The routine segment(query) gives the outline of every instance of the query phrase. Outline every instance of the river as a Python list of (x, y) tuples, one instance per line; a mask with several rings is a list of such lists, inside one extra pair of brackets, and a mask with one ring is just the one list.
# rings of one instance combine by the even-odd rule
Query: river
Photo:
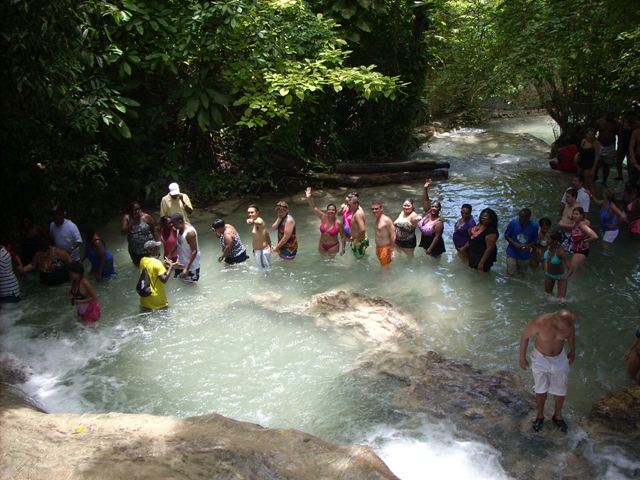
[[(142, 313), (134, 287), (138, 274), (128, 257), (125, 238), (119, 234), (120, 217), (96, 228), (115, 257), (117, 278), (95, 284), (104, 314), (96, 326), (81, 326), (64, 295), (66, 287), (43, 287), (33, 275), (25, 281), (22, 303), (0, 310), (1, 347), (28, 361), (35, 375), (21, 388), (51, 412), (125, 412), (188, 417), (212, 412), (274, 428), (295, 428), (342, 444), (369, 443), (402, 480), (429, 478), (483, 479), (512, 478), (500, 463), (500, 452), (443, 419), (413, 418), (393, 409), (382, 394), (364, 390), (348, 375), (360, 351), (359, 344), (291, 313), (274, 313), (252, 300), (261, 295), (279, 296), (283, 305), (304, 304), (315, 294), (334, 289), (352, 290), (389, 299), (416, 318), (423, 330), (425, 346), (446, 356), (492, 372), (503, 369), (522, 373), (518, 366), (518, 342), (523, 327), (534, 315), (559, 308), (555, 300), (545, 297), (540, 270), (515, 278), (506, 277), (504, 229), (522, 207), (530, 207), (536, 220), (544, 215), (554, 220), (570, 176), (548, 169), (545, 143), (553, 140), (553, 123), (544, 115), (493, 122), (476, 129), (466, 129), (437, 135), (423, 151), (451, 162), (450, 179), (433, 184), (430, 196), (442, 202), (447, 252), (438, 260), (417, 251), (413, 262), (401, 256), (383, 272), (372, 248), (361, 262), (348, 253), (331, 261), (317, 254), (318, 222), (306, 203), (304, 192), (284, 198), (269, 196), (226, 203), (210, 211), (198, 210), (191, 217), (198, 232), (202, 256), (201, 280), (195, 285), (171, 279), (166, 286), (171, 308), (162, 312)], [(622, 356), (631, 343), (638, 320), (640, 245), (622, 233), (610, 250), (595, 242), (585, 269), (570, 278), (567, 307), (577, 315), (577, 356), (572, 368), (565, 408), (571, 445), (585, 439), (580, 423), (594, 402), (608, 391), (628, 388)], [(274, 203), (286, 199), (296, 220), (300, 247), (296, 261), (275, 260), (270, 276), (259, 274), (252, 259), (237, 268), (225, 269), (217, 261), (221, 248), (209, 226), (219, 211), (238, 229), (245, 244), (251, 241), (245, 214), (248, 203), (258, 203), (268, 224), (275, 220)], [(490, 205), (500, 217), (499, 260), (488, 276), (467, 268), (456, 256), (450, 237), (462, 203), (471, 203), (476, 218), (482, 208)], [(587, 462), (593, 462), (594, 478), (634, 478), (640, 468), (640, 457), (622, 447), (597, 453), (597, 445)], [(362, 189), (359, 194), (365, 208), (374, 199), (382, 202), (388, 215), (396, 219), (405, 196), (413, 197), (419, 206), (423, 178), (411, 183)], [(317, 206), (342, 202), (345, 190), (314, 190)], [(549, 456), (560, 473), (569, 454)], [(532, 377), (528, 371), (522, 375), (526, 385), (532, 388)], [(593, 208), (590, 218), (599, 233), (599, 221)], [(367, 210), (370, 238), (372, 217)]]

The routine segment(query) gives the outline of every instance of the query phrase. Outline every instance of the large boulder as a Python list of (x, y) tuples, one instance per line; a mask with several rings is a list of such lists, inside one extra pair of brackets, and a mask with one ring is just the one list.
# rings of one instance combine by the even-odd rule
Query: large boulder
[(0, 385), (0, 478), (12, 479), (54, 480), (63, 479), (245, 479), (249, 480), (260, 479), (398, 479), (369, 447), (360, 445), (345, 446), (334, 444), (296, 430), (266, 429), (258, 425), (234, 420), (215, 414), (183, 419), (145, 415), (115, 413), (101, 414), (46, 414), (15, 395), (5, 385)]
[(590, 420), (621, 431), (634, 433), (640, 435), (640, 386), (637, 385), (626, 390), (607, 393), (604, 397), (593, 404), (589, 417)]

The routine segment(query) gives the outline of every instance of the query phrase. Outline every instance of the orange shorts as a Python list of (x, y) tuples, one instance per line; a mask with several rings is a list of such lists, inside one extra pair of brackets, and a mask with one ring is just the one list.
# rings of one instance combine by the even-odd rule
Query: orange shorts
[(376, 247), (376, 255), (379, 259), (382, 266), (385, 267), (389, 266), (392, 261), (392, 249), (390, 245), (378, 247)]

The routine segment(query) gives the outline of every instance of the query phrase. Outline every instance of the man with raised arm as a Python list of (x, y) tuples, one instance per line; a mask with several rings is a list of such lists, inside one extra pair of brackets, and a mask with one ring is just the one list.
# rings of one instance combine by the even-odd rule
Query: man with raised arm
[(253, 204), (248, 207), (247, 213), (248, 215), (247, 224), (252, 226), (252, 240), (253, 254), (257, 265), (262, 271), (269, 272), (271, 261), (271, 239), (264, 220), (259, 215), (259, 209), (257, 205)]
[[(538, 432), (543, 428), (544, 416), (544, 406), (549, 392), (554, 396), (554, 414), (552, 418), (553, 423), (563, 432), (568, 432), (568, 427), (562, 416), (562, 409), (567, 390), (570, 365), (575, 360), (575, 317), (569, 310), (564, 309), (551, 313), (547, 313), (537, 316), (526, 325), (520, 339), (520, 366), (524, 371), (530, 366), (526, 358), (526, 353), (530, 337), (535, 337), (534, 347), (531, 354), (531, 368), (534, 378), (537, 408), (537, 416), (532, 425), (534, 431)], [(570, 350), (567, 354), (564, 349), (565, 341), (568, 341)]]

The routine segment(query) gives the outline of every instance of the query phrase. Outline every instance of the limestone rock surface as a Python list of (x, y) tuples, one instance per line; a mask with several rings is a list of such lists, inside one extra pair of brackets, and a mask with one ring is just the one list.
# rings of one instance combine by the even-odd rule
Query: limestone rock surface
[(266, 429), (258, 425), (237, 421), (215, 414), (183, 419), (145, 415), (115, 413), (99, 414), (47, 414), (28, 404), (2, 385), (0, 389), (0, 478), (8, 480), (109, 479), (245, 479), (249, 480), (262, 479), (393, 479), (397, 478), (369, 447), (360, 445), (341, 446), (295, 430)]

